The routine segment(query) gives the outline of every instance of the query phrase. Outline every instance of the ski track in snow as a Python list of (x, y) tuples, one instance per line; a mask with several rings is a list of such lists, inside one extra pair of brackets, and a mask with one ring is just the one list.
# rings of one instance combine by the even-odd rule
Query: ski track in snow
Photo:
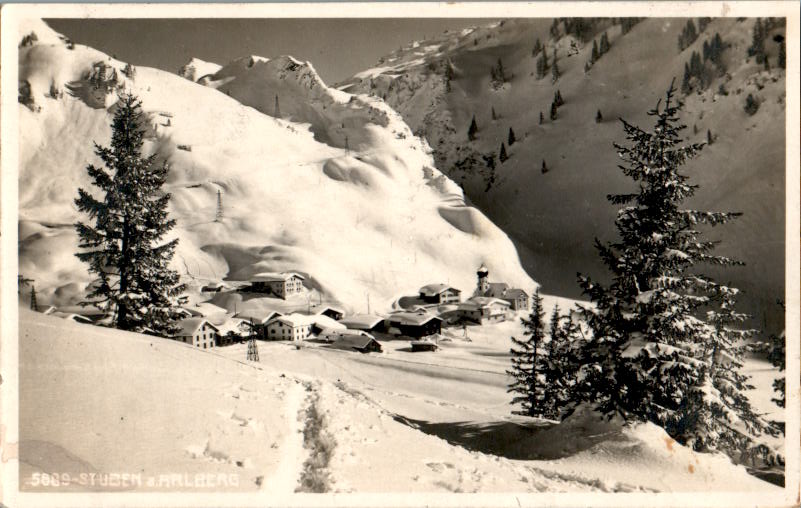
[(285, 404), (285, 418), (288, 431), (283, 441), (279, 446), (281, 453), (281, 460), (275, 472), (263, 482), (260, 488), (260, 492), (275, 494), (289, 494), (294, 493), (302, 470), (305, 457), (303, 446), (303, 437), (300, 420), (305, 412), (303, 405), (305, 394), (302, 384), (296, 381), (291, 386), (286, 395)]

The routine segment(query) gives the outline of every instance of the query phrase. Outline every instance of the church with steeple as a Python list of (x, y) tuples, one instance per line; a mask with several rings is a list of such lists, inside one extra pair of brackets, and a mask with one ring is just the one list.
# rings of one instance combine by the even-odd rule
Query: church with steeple
[(477, 285), (473, 296), (478, 296), (496, 298), (509, 302), (513, 310), (529, 310), (530, 305), (529, 300), (529, 296), (524, 290), (517, 288), (511, 288), (506, 282), (489, 282), (489, 269), (482, 263), (477, 272)]

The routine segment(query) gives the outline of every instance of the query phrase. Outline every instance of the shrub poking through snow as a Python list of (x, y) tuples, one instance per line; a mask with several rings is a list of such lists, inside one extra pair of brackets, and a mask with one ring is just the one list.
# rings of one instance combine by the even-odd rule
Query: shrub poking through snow
[[(296, 488), (296, 492), (324, 493), (330, 490), (331, 479), (328, 469), (336, 444), (335, 440), (328, 430), (326, 416), (319, 408), (319, 396), (315, 391), (307, 398), (308, 406), (305, 413), (305, 424), (303, 430), (303, 439), (304, 447), (308, 449), (309, 455), (303, 466), (300, 478), (300, 485)], [(308, 385), (306, 391), (311, 391), (312, 387)]]
[(615, 144), (624, 174), (639, 184), (637, 192), (607, 196), (611, 203), (621, 206), (615, 222), (620, 240), (607, 244), (595, 241), (600, 257), (612, 273), (612, 283), (605, 285), (580, 274), (578, 281), (595, 306), (580, 309), (591, 333), (582, 350), (579, 377), (572, 400), (597, 404), (598, 410), (609, 417), (619, 415), (630, 421), (649, 421), (663, 427), (674, 439), (699, 451), (724, 451), (733, 455), (757, 448), (757, 437), (769, 428), (752, 410), (744, 394), (748, 379), (740, 372), (742, 351), (739, 345), (751, 332), (739, 329), (746, 316), (735, 311), (737, 289), (722, 285), (698, 271), (703, 265), (732, 266), (739, 262), (713, 253), (715, 242), (704, 240), (698, 226), (722, 225), (738, 217), (738, 213), (701, 211), (682, 208), (685, 201), (693, 196), (697, 188), (680, 169), (703, 148), (703, 144), (684, 145), (679, 133), (686, 127), (679, 124), (680, 106), (674, 96), (673, 82), (665, 96), (649, 114), (657, 119), (652, 132), (622, 121), (627, 144)]
[(754, 98), (753, 94), (749, 94), (746, 99), (746, 101), (744, 106), (744, 110), (749, 116), (753, 116), (758, 110), (760, 106), (758, 100)]
[(161, 244), (162, 239), (175, 225), (175, 220), (167, 218), (170, 194), (162, 191), (169, 169), (166, 163), (156, 164), (156, 155), (142, 156), (145, 123), (140, 102), (134, 95), (123, 95), (113, 119), (111, 145), (106, 147), (95, 144), (95, 152), (106, 167), (87, 166), (87, 171), (95, 186), (104, 193), (101, 199), (79, 187), (75, 202), (79, 211), (88, 215), (94, 224), (75, 223), (82, 250), (75, 255), (89, 265), (89, 271), (98, 277), (98, 282), (87, 296), (90, 303), (113, 314), (113, 323), (116, 328), (133, 331), (150, 331), (164, 335), (174, 334), (178, 329), (177, 299), (184, 290), (177, 272), (170, 269), (169, 265), (178, 243), (177, 239)]

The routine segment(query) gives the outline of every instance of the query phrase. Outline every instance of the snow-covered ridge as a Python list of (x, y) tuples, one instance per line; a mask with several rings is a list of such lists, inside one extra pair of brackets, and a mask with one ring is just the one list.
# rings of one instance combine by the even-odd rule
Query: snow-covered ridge
[(219, 71), (222, 66), (212, 62), (207, 62), (197, 58), (193, 58), (178, 70), (178, 75), (195, 82), (207, 76), (213, 75)]
[[(174, 263), (193, 290), (210, 281), (240, 279), (265, 271), (296, 271), (304, 275), (312, 297), (363, 312), (368, 297), (374, 311), (389, 307), (396, 298), (429, 283), (445, 282), (469, 292), (475, 284), (475, 267), (486, 262), (494, 277), (531, 291), (537, 284), (523, 271), (511, 241), (480, 212), (464, 205), (460, 188), (437, 171), (425, 142), (415, 137), (401, 117), (379, 99), (348, 94), (325, 86), (311, 65), (286, 56), (273, 59), (245, 57), (223, 67), (201, 85), (170, 73), (143, 67), (133, 68), (96, 50), (48, 36), (44, 28), (32, 28), (43, 32), (33, 44), (20, 48), (20, 80), (30, 88), (30, 104), (19, 104), (21, 141), (20, 166), (20, 273), (35, 280), (40, 302), (68, 304), (81, 299), (91, 276), (73, 254), (78, 249), (73, 223), (80, 219), (72, 203), (79, 187), (91, 189), (84, 167), (97, 162), (92, 143), (108, 144), (109, 126), (118, 95), (126, 90), (140, 97), (148, 121), (145, 149), (172, 166), (166, 190), (172, 193), (171, 214), (179, 222), (174, 233), (181, 239)], [(261, 301), (234, 295), (220, 304), (243, 311)], [(218, 190), (223, 200), (223, 220), (214, 222)]]

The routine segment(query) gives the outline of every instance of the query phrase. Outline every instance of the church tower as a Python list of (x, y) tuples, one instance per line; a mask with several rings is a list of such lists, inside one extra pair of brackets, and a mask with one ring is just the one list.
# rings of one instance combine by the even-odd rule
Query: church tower
[(482, 263), (477, 272), (478, 281), (476, 291), (476, 295), (483, 296), (490, 289), (488, 277), (489, 272), (485, 265)]

